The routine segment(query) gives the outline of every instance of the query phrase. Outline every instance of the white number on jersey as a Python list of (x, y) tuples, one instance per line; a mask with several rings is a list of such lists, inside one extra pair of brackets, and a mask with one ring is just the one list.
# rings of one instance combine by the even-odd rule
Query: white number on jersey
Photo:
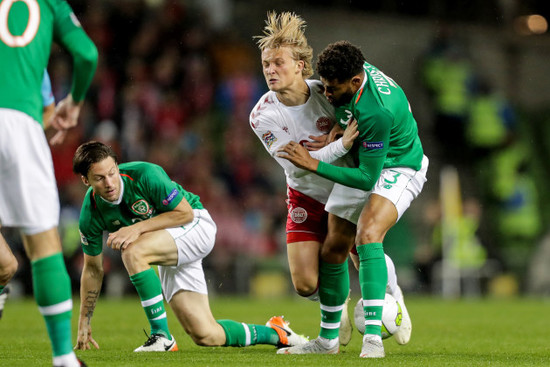
[[(10, 47), (24, 47), (34, 39), (38, 30), (40, 21), (40, 8), (36, 0), (5, 0), (0, 3), (0, 40)], [(8, 18), (12, 5), (17, 1), (22, 1), (27, 5), (29, 12), (29, 17), (27, 25), (22, 35), (18, 36), (11, 35), (8, 25)]]

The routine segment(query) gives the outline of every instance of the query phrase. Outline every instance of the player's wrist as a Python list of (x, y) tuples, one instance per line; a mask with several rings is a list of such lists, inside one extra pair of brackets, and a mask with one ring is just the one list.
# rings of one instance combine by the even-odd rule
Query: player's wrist
[(317, 172), (318, 167), (320, 163), (320, 161), (312, 158), (309, 162), (308, 166), (308, 170), (312, 171), (313, 172)]

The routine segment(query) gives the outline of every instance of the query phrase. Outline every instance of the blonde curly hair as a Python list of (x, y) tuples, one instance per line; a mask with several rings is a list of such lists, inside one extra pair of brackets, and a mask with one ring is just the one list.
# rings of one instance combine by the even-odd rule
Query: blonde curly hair
[(292, 52), (292, 57), (296, 60), (301, 60), (305, 63), (302, 72), (303, 79), (305, 79), (313, 75), (313, 69), (312, 65), (313, 51), (312, 47), (308, 45), (307, 39), (305, 35), (306, 22), (299, 16), (294, 13), (288, 12), (283, 12), (279, 14), (272, 12), (268, 12), (267, 16), (266, 25), (263, 32), (263, 36), (255, 36), (260, 50), (263, 51), (269, 48), (274, 49), (282, 47), (289, 47)]

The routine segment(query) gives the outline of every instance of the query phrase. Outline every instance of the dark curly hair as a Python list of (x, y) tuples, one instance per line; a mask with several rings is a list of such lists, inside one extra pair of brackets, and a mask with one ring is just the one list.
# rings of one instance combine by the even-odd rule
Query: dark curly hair
[(347, 41), (339, 41), (328, 45), (318, 56), (317, 65), (317, 71), (319, 76), (327, 80), (336, 80), (340, 82), (348, 80), (362, 72), (365, 59), (360, 49)]

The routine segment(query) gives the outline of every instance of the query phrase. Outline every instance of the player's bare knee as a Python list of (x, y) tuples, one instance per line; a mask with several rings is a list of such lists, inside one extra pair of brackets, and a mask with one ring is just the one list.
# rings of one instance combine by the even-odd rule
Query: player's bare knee
[(307, 297), (313, 294), (317, 289), (318, 280), (316, 276), (315, 281), (311, 280), (302, 279), (294, 280), (293, 283), (294, 287), (297, 294), (303, 297)]
[(17, 271), (18, 267), (18, 263), (16, 258), (12, 256), (12, 258), (4, 267), (0, 269), (0, 284), (6, 285), (13, 277)]
[(349, 250), (346, 246), (336, 246), (328, 247), (324, 246), (321, 250), (321, 259), (326, 262), (331, 263), (344, 263), (348, 256)]
[(196, 345), (201, 346), (218, 346), (221, 344), (216, 342), (216, 339), (214, 335), (210, 332), (203, 331), (201, 332), (190, 331), (188, 333), (191, 338)]
[(358, 228), (356, 238), (356, 245), (360, 245), (378, 242), (382, 242), (383, 238), (383, 236), (374, 226), (372, 227), (362, 228)]
[(146, 265), (146, 260), (144, 254), (140, 250), (138, 246), (129, 246), (121, 252), (121, 256), (124, 264), (128, 269), (128, 266), (134, 267), (139, 264)]

